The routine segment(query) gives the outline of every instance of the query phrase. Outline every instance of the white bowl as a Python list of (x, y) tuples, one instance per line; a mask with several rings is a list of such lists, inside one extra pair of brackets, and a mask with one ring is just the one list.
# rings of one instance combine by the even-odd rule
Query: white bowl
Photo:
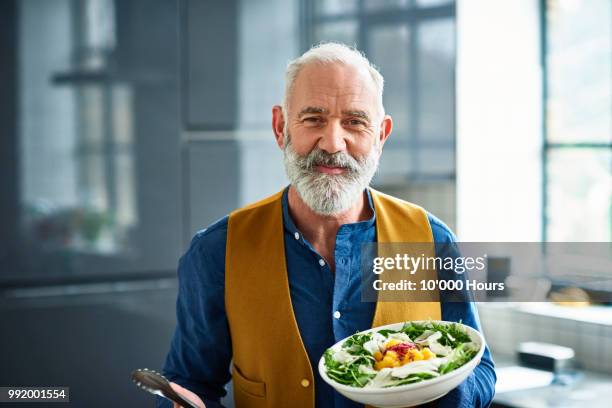
[[(327, 376), (324, 357), (320, 359), (318, 367), (321, 378), (342, 395), (354, 401), (372, 406), (384, 408), (397, 408), (414, 406), (438, 399), (446, 394), (465, 380), (479, 363), (484, 352), (485, 346), (484, 338), (478, 331), (468, 326), (455, 322), (429, 320), (431, 321), (416, 321), (412, 323), (426, 323), (431, 322), (443, 325), (456, 324), (464, 329), (474, 343), (479, 347), (478, 352), (468, 363), (448, 373), (435, 378), (425, 380), (415, 383), (385, 388), (361, 388), (344, 385), (336, 382)], [(361, 334), (384, 329), (400, 330), (405, 322), (401, 322), (373, 328), (359, 333)], [(332, 350), (339, 350), (346, 338), (333, 345)]]

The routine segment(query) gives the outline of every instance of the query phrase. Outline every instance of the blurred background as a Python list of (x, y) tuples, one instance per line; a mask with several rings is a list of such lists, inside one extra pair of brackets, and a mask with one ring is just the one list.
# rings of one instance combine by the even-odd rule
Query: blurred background
[[(612, 242), (612, 3), (608, 0), (3, 0), (0, 5), (0, 317), (3, 326), (0, 338), (0, 386), (70, 386), (72, 407), (152, 406), (154, 400), (128, 381), (134, 367), (161, 368), (175, 324), (176, 264), (194, 233), (233, 209), (277, 191), (286, 184), (282, 160), (270, 128), (272, 105), (281, 103), (286, 63), (320, 41), (339, 41), (359, 47), (380, 69), (386, 80), (384, 104), (396, 124), (373, 185), (383, 191), (419, 204), (446, 222), (462, 241), (499, 242)], [(570, 283), (572, 299), (582, 301), (579, 308), (550, 303), (491, 303), (479, 305), (484, 330), (499, 365), (514, 368), (517, 345), (526, 340), (552, 342), (575, 349), (574, 370), (563, 378), (531, 372), (504, 371), (496, 400), (498, 406), (557, 406), (558, 402), (595, 405), (602, 402), (612, 380), (612, 310), (607, 304), (591, 305), (588, 287)], [(603, 269), (595, 277), (599, 291), (612, 293), (612, 269)], [(542, 386), (525, 396), (520, 379)]]

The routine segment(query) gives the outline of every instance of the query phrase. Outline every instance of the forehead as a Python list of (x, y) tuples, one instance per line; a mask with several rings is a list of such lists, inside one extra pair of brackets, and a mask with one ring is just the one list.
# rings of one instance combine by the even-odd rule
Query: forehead
[(290, 101), (290, 105), (294, 107), (293, 111), (299, 110), (307, 106), (315, 106), (324, 108), (330, 111), (350, 109), (358, 109), (370, 112), (375, 111), (378, 101), (378, 96), (375, 84), (366, 68), (359, 68), (338, 63), (312, 63), (303, 67), (298, 74), (293, 87)]

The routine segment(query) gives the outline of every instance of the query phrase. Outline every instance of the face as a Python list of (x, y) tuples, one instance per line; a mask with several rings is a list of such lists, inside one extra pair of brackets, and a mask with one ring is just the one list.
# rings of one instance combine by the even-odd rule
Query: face
[(291, 182), (303, 200), (317, 213), (328, 215), (341, 212), (351, 207), (367, 187), (377, 168), (382, 146), (392, 130), (392, 119), (380, 112), (376, 87), (367, 70), (339, 64), (311, 64), (302, 68), (296, 79), (288, 103), (290, 109), (286, 118), (279, 106), (273, 108), (273, 125), (279, 146), (284, 150), (286, 171)]

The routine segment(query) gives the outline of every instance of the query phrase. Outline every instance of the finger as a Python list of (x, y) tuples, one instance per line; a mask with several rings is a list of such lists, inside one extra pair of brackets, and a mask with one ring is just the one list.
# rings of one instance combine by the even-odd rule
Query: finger
[[(199, 397), (199, 396), (187, 389), (173, 382), (170, 382), (170, 386), (178, 393), (182, 396), (194, 403), (201, 408), (206, 408), (205, 405)], [(181, 406), (175, 403), (175, 406), (172, 408), (182, 408)]]
[(178, 384), (173, 382), (170, 382), (170, 386), (177, 392), (186, 391), (186, 389)]

